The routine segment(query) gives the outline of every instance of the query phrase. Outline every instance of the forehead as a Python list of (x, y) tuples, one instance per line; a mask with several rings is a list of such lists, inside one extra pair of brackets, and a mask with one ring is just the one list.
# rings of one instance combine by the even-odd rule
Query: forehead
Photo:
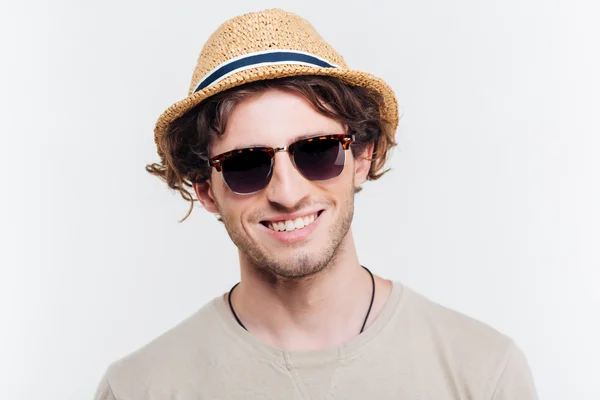
[(213, 140), (211, 152), (214, 155), (238, 148), (253, 146), (264, 146), (275, 147), (288, 144), (301, 138), (323, 134), (337, 134), (345, 132), (341, 123), (318, 112), (309, 101), (297, 94), (291, 92), (273, 89), (269, 89), (245, 99), (236, 105), (228, 117), (226, 130), (223, 135), (217, 137)]

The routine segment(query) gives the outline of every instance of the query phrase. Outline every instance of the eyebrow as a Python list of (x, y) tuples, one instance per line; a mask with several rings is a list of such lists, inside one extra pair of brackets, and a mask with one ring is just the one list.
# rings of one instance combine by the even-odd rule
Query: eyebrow
[[(310, 132), (302, 133), (295, 135), (287, 145), (307, 138), (323, 136), (335, 134), (339, 134), (339, 132), (333, 132), (327, 131), (319, 130)], [(267, 145), (261, 144), (252, 144), (250, 145), (246, 145), (238, 146), (234, 147), (231, 151), (254, 147), (272, 147)]]

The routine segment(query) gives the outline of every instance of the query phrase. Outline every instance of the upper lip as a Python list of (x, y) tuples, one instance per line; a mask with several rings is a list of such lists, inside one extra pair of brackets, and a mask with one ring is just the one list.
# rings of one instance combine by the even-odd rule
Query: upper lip
[(274, 222), (279, 221), (294, 220), (297, 218), (319, 213), (323, 209), (316, 209), (318, 210), (308, 211), (304, 211), (290, 214), (286, 214), (275, 216), (274, 217), (262, 220), (261, 222)]

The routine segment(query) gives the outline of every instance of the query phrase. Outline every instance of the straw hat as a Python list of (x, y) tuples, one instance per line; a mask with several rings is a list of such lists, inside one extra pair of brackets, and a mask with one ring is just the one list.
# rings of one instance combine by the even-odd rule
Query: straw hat
[[(191, 81), (187, 97), (175, 103), (162, 113), (155, 126), (155, 139), (157, 146), (171, 123), (207, 98), (228, 89), (253, 81), (301, 75), (321, 75), (332, 76), (350, 84), (373, 89), (381, 94), (383, 98), (382, 116), (391, 126), (394, 133), (398, 124), (398, 105), (393, 90), (382, 80), (370, 74), (348, 68), (342, 56), (338, 53), (323, 39), (309, 22), (294, 14), (278, 9), (271, 9), (259, 12), (245, 14), (226, 21), (212, 34), (205, 44), (199, 56)], [(163, 153), (159, 147), (158, 152), (162, 158)]]

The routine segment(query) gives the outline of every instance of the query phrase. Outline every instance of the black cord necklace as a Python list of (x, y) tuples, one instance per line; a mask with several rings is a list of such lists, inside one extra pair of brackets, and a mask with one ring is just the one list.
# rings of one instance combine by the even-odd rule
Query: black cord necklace
[[(372, 291), (370, 303), (368, 310), (361, 328), (360, 333), (362, 333), (365, 327), (372, 308), (375, 295), (375, 284), (374, 277), (370, 270), (366, 267), (362, 266), (369, 274), (371, 278), (372, 286)], [(232, 304), (231, 298), (234, 290), (239, 284), (238, 281), (231, 289), (229, 293), (228, 298), (229, 305), (234, 317), (240, 326), (247, 331), (247, 329), (240, 320), (237, 315)]]

